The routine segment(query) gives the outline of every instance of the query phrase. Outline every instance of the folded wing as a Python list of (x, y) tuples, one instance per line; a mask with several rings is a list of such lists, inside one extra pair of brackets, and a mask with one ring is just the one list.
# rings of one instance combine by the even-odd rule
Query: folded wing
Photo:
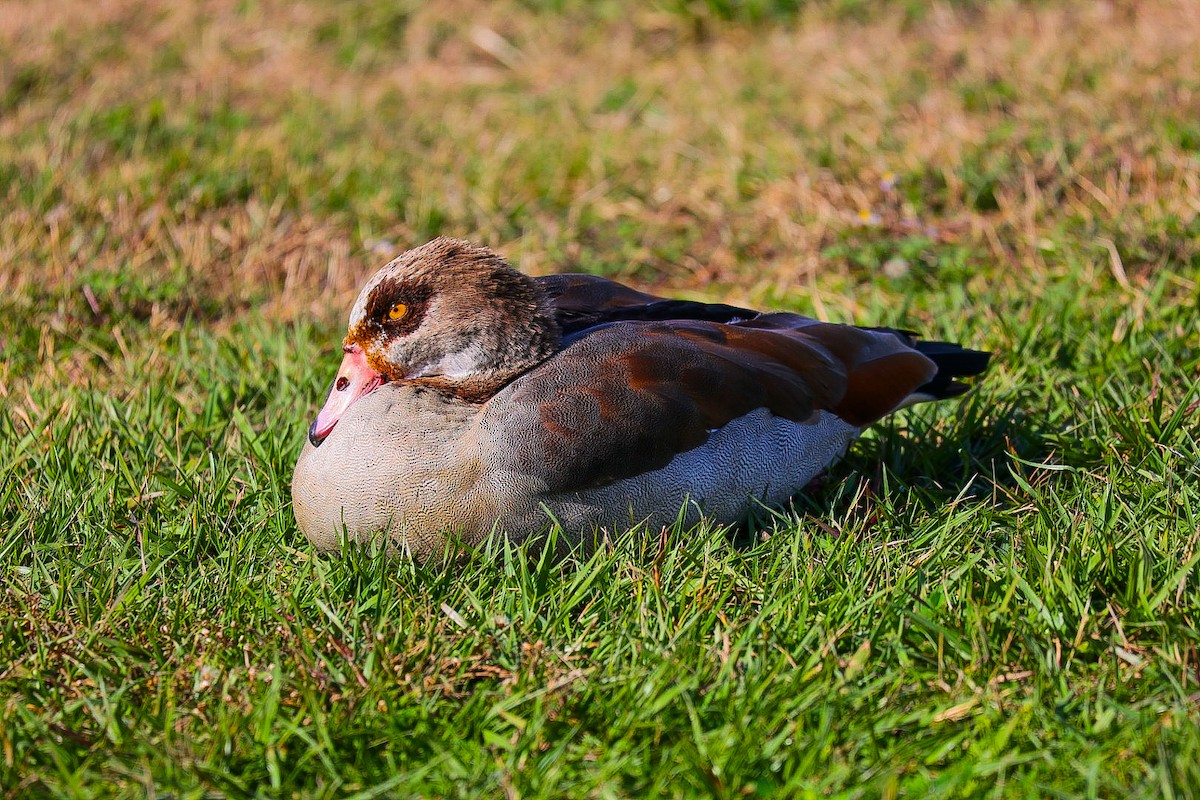
[[(935, 363), (918, 352), (905, 334), (826, 324), (793, 314), (764, 314), (731, 324), (697, 319), (619, 322), (605, 317), (598, 326), (576, 330), (563, 350), (507, 387), (486, 403), (479, 420), (485, 436), (510, 439), (500, 451), (515, 454), (512, 468), (544, 482), (550, 491), (583, 490), (664, 467), (674, 456), (703, 444), (711, 432), (759, 407), (801, 424), (818, 412), (833, 413), (860, 427), (897, 408), (938, 372)], [(607, 312), (653, 305), (614, 291)]]
[(555, 315), (565, 337), (570, 341), (586, 330), (607, 323), (629, 321), (702, 320), (721, 322), (750, 319), (759, 316), (759, 312), (728, 305), (662, 298), (635, 290), (614, 281), (597, 276), (584, 274), (562, 274), (539, 277), (534, 279), (555, 308)]

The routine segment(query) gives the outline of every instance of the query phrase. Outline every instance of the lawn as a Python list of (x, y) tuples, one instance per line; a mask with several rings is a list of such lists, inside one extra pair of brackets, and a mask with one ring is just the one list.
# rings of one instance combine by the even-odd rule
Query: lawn
[[(1190, 2), (940, 2), (733, 0), (420, 2), (6, 0), (0, 17), (0, 797), (1200, 797), (1200, 16)], [(594, 556), (555, 563), (500, 541), (454, 560), (424, 566), (365, 551), (320, 556), (296, 530), (287, 485), (307, 427), (336, 368), (345, 315), (361, 281), (395, 253), (441, 233), (489, 244), (527, 272), (590, 271), (666, 294), (793, 310), (832, 321), (906, 327), (996, 353), (991, 370), (965, 399), (907, 411), (871, 431), (822, 485), (749, 530), (679, 529), (621, 535)]]

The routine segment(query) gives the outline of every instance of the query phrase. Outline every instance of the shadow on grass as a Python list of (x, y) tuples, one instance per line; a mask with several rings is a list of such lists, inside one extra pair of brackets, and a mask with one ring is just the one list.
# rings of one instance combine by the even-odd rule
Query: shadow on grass
[(852, 520), (898, 504), (916, 504), (926, 513), (934, 514), (950, 506), (970, 506), (1000, 511), (1029, 502), (1029, 484), (1041, 489), (1075, 470), (1095, 467), (1103, 458), (1089, 448), (1069, 446), (1064, 427), (1045, 399), (1026, 392), (997, 405), (982, 396), (960, 401), (951, 417), (938, 421), (920, 411), (879, 423), (857, 442), (846, 456), (791, 499), (790, 514), (764, 511), (733, 531), (732, 543), (739, 547), (753, 546), (763, 534), (800, 521), (828, 529), (827, 519)]

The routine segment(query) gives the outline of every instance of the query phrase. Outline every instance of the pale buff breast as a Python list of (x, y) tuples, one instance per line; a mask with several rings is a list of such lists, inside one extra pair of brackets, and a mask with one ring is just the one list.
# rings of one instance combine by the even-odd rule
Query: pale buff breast
[(339, 549), (342, 539), (360, 543), (383, 542), (422, 558), (441, 549), (451, 531), (468, 541), (477, 541), (488, 533), (500, 512), (492, 500), (478, 492), (480, 458), (472, 438), (464, 435), (471, 410), (446, 402), (435, 393), (400, 384), (387, 384), (356, 403), (318, 448), (306, 442), (291, 480), (294, 511), (300, 530), (319, 550)]

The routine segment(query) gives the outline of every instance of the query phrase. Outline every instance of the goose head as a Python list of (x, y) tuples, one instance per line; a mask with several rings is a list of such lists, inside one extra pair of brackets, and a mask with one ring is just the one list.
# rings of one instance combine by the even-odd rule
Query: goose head
[(323, 407), (309, 429), (309, 440), (319, 446), (356, 401), (390, 381), (418, 382), (466, 402), (480, 402), (557, 350), (562, 335), (548, 301), (534, 280), (513, 269), (494, 251), (455, 239), (439, 238), (401, 255), (379, 270), (363, 287), (350, 312), (343, 359)]

